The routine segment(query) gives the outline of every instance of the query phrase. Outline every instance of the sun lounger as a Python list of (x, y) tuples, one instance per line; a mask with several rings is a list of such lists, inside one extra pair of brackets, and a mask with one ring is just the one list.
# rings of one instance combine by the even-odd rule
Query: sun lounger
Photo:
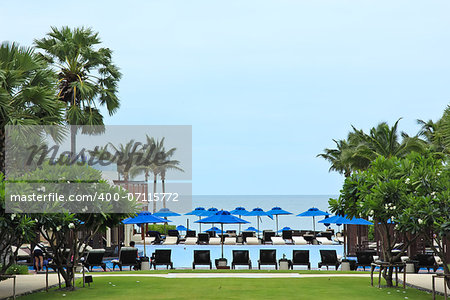
[(418, 262), (416, 266), (416, 271), (417, 273), (420, 269), (421, 268), (426, 268), (429, 273), (431, 268), (435, 273), (438, 268), (438, 265), (435, 259), (433, 254), (417, 254), (416, 259)]
[(271, 244), (272, 242), (271, 237), (274, 237), (276, 235), (274, 231), (264, 230), (263, 233), (263, 244)]
[(286, 244), (282, 237), (272, 236), (271, 239), (273, 245), (284, 245)]
[(113, 266), (113, 271), (115, 268), (115, 266), (119, 266), (120, 271), (122, 271), (122, 266), (129, 266), (131, 271), (131, 267), (136, 267), (138, 264), (137, 260), (138, 254), (138, 249), (134, 247), (122, 247), (120, 250), (119, 255), (119, 259), (117, 260), (112, 260)]
[(247, 265), (249, 268), (250, 269), (252, 268), (252, 264), (250, 259), (249, 256), (249, 251), (247, 250), (233, 250), (233, 254), (232, 269), (235, 269), (235, 266), (238, 265)]
[(224, 244), (227, 245), (236, 245), (236, 237), (225, 237)]
[(196, 237), (196, 231), (194, 230), (188, 230), (186, 233), (185, 238), (192, 237)]
[(171, 251), (170, 249), (166, 249), (162, 250), (160, 249), (158, 249), (153, 253), (151, 263), (155, 270), (157, 265), (166, 265), (168, 270), (169, 267), (169, 265), (172, 270), (173, 268), (173, 264), (171, 261)]
[(259, 241), (257, 237), (247, 237), (246, 240), (246, 244), (249, 245), (259, 245)]
[(209, 233), (200, 233), (199, 232), (198, 237), (197, 243), (200, 244), (205, 244), (205, 245), (209, 244), (210, 237)]
[(178, 237), (176, 236), (166, 236), (165, 241), (164, 240), (163, 245), (176, 245), (178, 241)]
[(319, 270), (322, 266), (326, 266), (328, 271), (329, 267), (330, 266), (335, 266), (336, 271), (341, 263), (338, 258), (337, 255), (336, 250), (320, 250), (321, 262), (318, 263), (318, 266)]
[(293, 250), (293, 255), (291, 267), (292, 271), (295, 265), (306, 265), (309, 271), (311, 269), (311, 265), (309, 259), (309, 250)]
[(248, 242), (245, 240), (249, 237), (255, 237), (255, 233), (251, 231), (243, 231), (242, 234), (242, 238), (244, 243)]
[(344, 237), (340, 236), (337, 236), (333, 239), (340, 244), (343, 244), (344, 242)]
[(92, 271), (93, 266), (100, 266), (105, 272), (106, 270), (106, 263), (103, 262), (103, 258), (105, 254), (105, 249), (93, 249), (88, 252), (88, 253), (84, 262), (83, 263), (84, 266)]
[(356, 267), (361, 266), (362, 266), (365, 271), (365, 266), (370, 267), (371, 265), (374, 261), (374, 256), (376, 255), (376, 251), (358, 251), (356, 252), (357, 260)]
[(303, 237), (299, 236), (293, 236), (292, 239), (295, 245), (305, 245), (309, 244), (307, 242)]
[(212, 263), (210, 257), (210, 250), (194, 250), (194, 254), (193, 269), (195, 269), (195, 266), (198, 265), (208, 265), (212, 270)]
[(292, 241), (293, 235), (293, 231), (291, 230), (285, 230), (283, 231), (282, 232), (282, 237), (285, 241), (287, 243), (293, 243), (293, 239)]
[(220, 245), (221, 243), (221, 238), (217, 237), (214, 237), (209, 239), (209, 244), (212, 245)]
[(187, 237), (185, 241), (185, 245), (196, 245), (198, 240), (197, 237)]
[(278, 267), (276, 259), (276, 250), (268, 249), (261, 249), (260, 252), (260, 257), (258, 261), (258, 269), (260, 269), (261, 265), (274, 265), (276, 270)]
[(325, 237), (316, 237), (316, 240), (322, 245), (332, 245), (333, 243), (332, 241)]

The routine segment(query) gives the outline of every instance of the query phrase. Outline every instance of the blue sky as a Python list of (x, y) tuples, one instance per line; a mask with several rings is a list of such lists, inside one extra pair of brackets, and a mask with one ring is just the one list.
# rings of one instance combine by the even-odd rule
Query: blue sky
[(56, 1), (11, 1), (3, 3), (0, 12), (0, 40), (16, 41), (23, 45), (31, 45), (33, 39), (43, 37), (52, 26), (89, 26), (100, 32), (104, 45), (114, 50), (114, 60), (124, 75), (119, 87), (122, 107), (116, 115), (106, 118), (106, 124), (123, 125), (193, 125), (193, 194), (337, 194), (342, 184), (342, 176), (328, 172), (329, 164), (316, 156), (325, 148), (333, 146), (332, 139), (344, 138), (352, 125), (366, 130), (382, 121), (393, 123), (401, 116), (400, 129), (414, 135), (419, 129), (415, 119), (438, 119), (450, 101), (450, 36), (449, 1), (290, 1), (283, 0), (263, 1), (169, 1), (78, 1), (70, 8)]

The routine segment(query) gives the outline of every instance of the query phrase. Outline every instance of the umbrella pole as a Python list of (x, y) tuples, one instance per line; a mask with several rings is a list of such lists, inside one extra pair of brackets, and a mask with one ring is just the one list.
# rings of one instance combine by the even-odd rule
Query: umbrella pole
[(313, 216), (313, 232), (314, 240), (316, 236), (315, 227), (315, 216)]
[(257, 216), (257, 224), (258, 236), (258, 240), (260, 236), (259, 225), (259, 216)]
[(223, 223), (221, 223), (221, 233), (222, 231), (221, 240), (221, 253), (222, 251), (221, 255), (222, 259), (224, 258), (223, 247), (224, 242), (223, 229)]
[[(201, 230), (201, 223), (199, 223), (199, 233), (203, 232)], [(199, 220), (201, 220), (201, 216), (199, 216)]]
[[(146, 257), (146, 251), (145, 238), (145, 234), (144, 237), (144, 243), (143, 241), (144, 247), (144, 257)], [(143, 231), (144, 227), (142, 224), (142, 229)]]
[(278, 235), (278, 215), (276, 215), (276, 232)]
[[(239, 223), (239, 236), (241, 233), (241, 223)], [(239, 218), (241, 218), (241, 215), (239, 215)]]

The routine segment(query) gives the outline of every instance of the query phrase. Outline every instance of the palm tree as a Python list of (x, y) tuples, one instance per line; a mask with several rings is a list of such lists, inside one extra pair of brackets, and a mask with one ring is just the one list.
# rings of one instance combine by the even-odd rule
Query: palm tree
[(57, 28), (53, 27), (47, 37), (34, 41), (36, 47), (43, 50), (42, 56), (58, 70), (59, 90), (58, 97), (66, 106), (66, 121), (71, 127), (71, 151), (73, 156), (76, 151), (76, 134), (78, 130), (77, 125), (98, 125), (89, 128), (83, 127), (84, 133), (94, 134), (103, 132), (103, 118), (97, 105), (106, 106), (109, 115), (113, 115), (121, 105), (117, 95), (117, 84), (121, 77), (119, 70), (112, 62), (112, 51), (108, 48), (96, 48), (101, 42), (97, 32), (93, 32), (91, 28), (76, 28), (72, 30), (68, 27)]
[(63, 107), (57, 100), (55, 90), (56, 76), (44, 60), (34, 53), (32, 48), (28, 48), (20, 47), (16, 44), (2, 43), (0, 47), (0, 172), (5, 173), (5, 125), (50, 125), (61, 124), (63, 117)]
[(448, 156), (450, 153), (450, 106), (449, 104), (444, 112), (444, 113), (440, 121), (440, 127), (438, 130), (439, 135), (442, 137), (442, 141), (444, 149), (444, 151)]
[(161, 152), (160, 160), (157, 162), (159, 165), (158, 167), (161, 179), (162, 186), (163, 200), (163, 208), (166, 208), (165, 188), (165, 184), (166, 172), (169, 170), (175, 170), (183, 172), (185, 171), (183, 169), (179, 167), (180, 162), (177, 160), (171, 160), (171, 158), (175, 152), (177, 148), (172, 148), (167, 151), (163, 148)]
[(334, 140), (337, 147), (336, 149), (325, 149), (323, 153), (317, 156), (327, 159), (331, 164), (330, 171), (337, 171), (347, 177), (354, 171), (359, 170), (366, 170), (369, 166), (371, 162), (379, 156), (390, 157), (394, 156), (399, 157), (404, 157), (409, 153), (415, 151), (421, 153), (425, 150), (425, 142), (417, 137), (411, 137), (404, 133), (401, 133), (401, 141), (397, 131), (399, 120), (391, 128), (387, 123), (383, 122), (374, 127), (367, 133), (352, 126), (353, 131), (348, 134), (347, 140)]
[(408, 154), (414, 151), (420, 153), (424, 151), (425, 147), (425, 143), (416, 136), (412, 138), (405, 133), (401, 132), (401, 142), (397, 130), (400, 119), (395, 122), (395, 123), (391, 128), (387, 123), (383, 122), (370, 130), (369, 134), (364, 133), (362, 130), (359, 130), (352, 126), (355, 135), (360, 141), (355, 151), (355, 155), (367, 159), (368, 163), (366, 166), (362, 166), (362, 169), (366, 169), (369, 165), (371, 161), (375, 160), (379, 156), (383, 156), (387, 158), (392, 157), (404, 157)]

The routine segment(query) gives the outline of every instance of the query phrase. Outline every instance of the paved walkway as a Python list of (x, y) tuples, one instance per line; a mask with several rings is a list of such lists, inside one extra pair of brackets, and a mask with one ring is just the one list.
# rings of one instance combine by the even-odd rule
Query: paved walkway
[[(32, 274), (28, 275), (16, 275), (16, 295), (28, 293), (39, 290), (45, 289), (46, 283), (45, 274)], [(0, 282), (0, 299), (8, 298), (13, 296), (13, 280), (12, 278)], [(57, 274), (49, 274), (49, 286), (53, 285), (58, 284), (58, 279)]]
[[(89, 273), (95, 277), (147, 277), (170, 278), (293, 278), (348, 277), (370, 277), (370, 274), (310, 274), (288, 273), (277, 273), (273, 272), (269, 273), (178, 273), (154, 274), (150, 273), (146, 274), (112, 274), (97, 272)], [(17, 275), (16, 280), (16, 295), (24, 294), (43, 289), (45, 288), (45, 274), (32, 274), (28, 275)], [(407, 283), (414, 286), (431, 291), (432, 286), (431, 282), (432, 278), (432, 274), (407, 274)], [(12, 285), (13, 279), (9, 279), (4, 281), (0, 282), (0, 299), (4, 299), (13, 295)], [(56, 274), (49, 274), (49, 286), (58, 284), (58, 279)], [(443, 279), (438, 279), (436, 282), (436, 290), (442, 293), (444, 292)]]
[[(427, 291), (432, 291), (432, 274), (407, 274), (406, 280), (407, 284), (424, 289), (429, 290)], [(444, 282), (443, 278), (437, 278), (435, 281), (436, 287), (436, 291), (441, 292), (439, 293), (444, 293)], [(448, 288), (447, 289), (447, 293), (450, 294), (450, 292)]]

